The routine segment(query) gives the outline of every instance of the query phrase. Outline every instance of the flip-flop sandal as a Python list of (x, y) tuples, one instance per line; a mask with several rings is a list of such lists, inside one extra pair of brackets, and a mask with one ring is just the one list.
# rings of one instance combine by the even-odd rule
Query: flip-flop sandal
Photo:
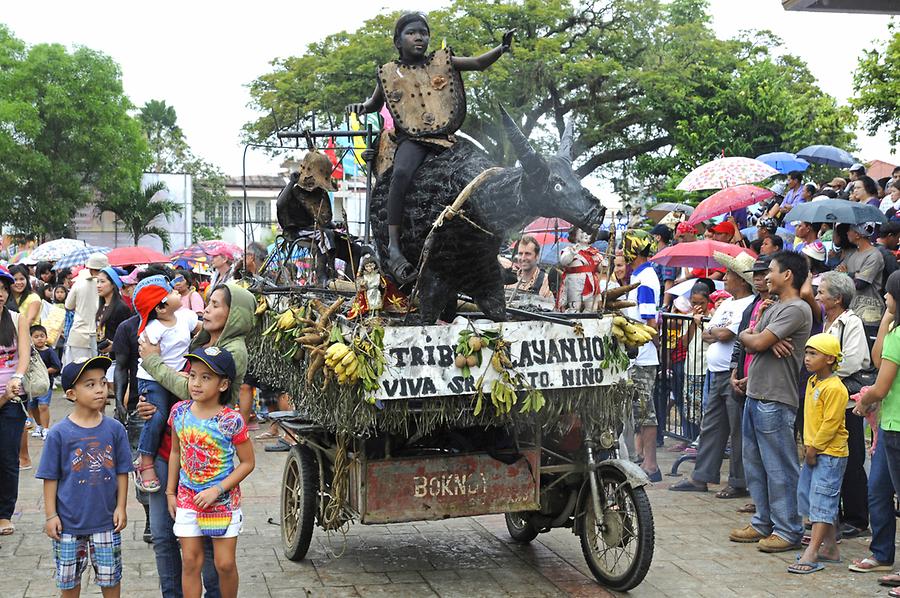
[(880, 577), (878, 580), (879, 585), (887, 587), (900, 588), (900, 572)]
[(749, 496), (749, 492), (745, 489), (741, 489), (728, 486), (715, 493), (714, 497), (721, 499), (731, 499), (744, 497)]
[(900, 588), (894, 588), (888, 591), (888, 596), (890, 596), (894, 598), (900, 598)]
[(736, 510), (738, 513), (751, 514), (756, 513), (756, 505), (753, 503), (748, 503)]
[(856, 559), (847, 567), (851, 571), (863, 573), (869, 572), (886, 571), (893, 571), (893, 564), (882, 563), (871, 557), (866, 557), (862, 559)]
[(789, 573), (799, 574), (803, 575), (807, 574), (811, 574), (825, 569), (825, 565), (819, 562), (814, 563), (806, 562), (797, 562), (787, 567)]
[(7, 526), (2, 527), (4, 528), (0, 528), (0, 536), (7, 536), (12, 535), (15, 531), (15, 527), (12, 523)]
[(708, 492), (708, 488), (698, 486), (694, 484), (689, 480), (685, 479), (667, 488), (671, 491), (686, 492), (693, 492), (704, 493)]

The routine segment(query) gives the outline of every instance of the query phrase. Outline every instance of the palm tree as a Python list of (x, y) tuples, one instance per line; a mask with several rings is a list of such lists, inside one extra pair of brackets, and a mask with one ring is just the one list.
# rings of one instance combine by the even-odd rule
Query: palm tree
[[(170, 237), (167, 229), (150, 224), (158, 217), (163, 215), (168, 222), (171, 215), (182, 213), (182, 206), (166, 198), (164, 194), (167, 189), (163, 182), (156, 182), (141, 190), (140, 185), (128, 195), (104, 200), (97, 203), (96, 208), (98, 212), (111, 212), (122, 222), (133, 238), (134, 246), (138, 245), (139, 239), (146, 235), (155, 235), (161, 240), (164, 252), (168, 250)], [(163, 197), (155, 198), (159, 193), (163, 193)]]

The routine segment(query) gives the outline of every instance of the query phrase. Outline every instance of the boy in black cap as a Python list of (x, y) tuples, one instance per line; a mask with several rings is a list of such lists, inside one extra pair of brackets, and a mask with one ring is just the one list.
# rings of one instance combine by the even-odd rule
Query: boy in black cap
[[(170, 515), (174, 518), (173, 532), (180, 539), (182, 554), (182, 589), (185, 596), (200, 596), (202, 587), (201, 574), (204, 558), (204, 536), (213, 537), (214, 562), (218, 573), (220, 591), (223, 596), (237, 596), (239, 581), (236, 560), (236, 540), (242, 528), (241, 495), (239, 485), (255, 468), (255, 459), (246, 424), (239, 413), (226, 405), (231, 395), (229, 391), (236, 375), (236, 367), (231, 352), (214, 346), (200, 349), (185, 356), (190, 363), (188, 389), (191, 399), (179, 402), (172, 408), (168, 422), (172, 429), (172, 437), (166, 493)], [(235, 465), (235, 454), (241, 463)]]
[(82, 576), (90, 553), (96, 581), (106, 598), (120, 595), (120, 584), (122, 575), (121, 530), (125, 528), (128, 473), (133, 469), (126, 430), (120, 422), (103, 414), (107, 398), (106, 372), (112, 362), (108, 357), (101, 356), (67, 364), (61, 372), (61, 382), (67, 398), (75, 404), (71, 414), (51, 427), (46, 439), (36, 477), (44, 480), (44, 495), (46, 519), (45, 532), (52, 538), (56, 569), (56, 583), (65, 595), (79, 595)]

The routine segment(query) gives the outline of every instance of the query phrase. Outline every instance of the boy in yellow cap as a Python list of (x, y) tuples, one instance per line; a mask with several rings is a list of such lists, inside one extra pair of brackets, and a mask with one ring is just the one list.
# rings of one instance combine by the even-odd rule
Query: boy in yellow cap
[(804, 425), (805, 459), (800, 474), (797, 494), (799, 513), (808, 517), (812, 524), (811, 541), (803, 554), (787, 570), (792, 573), (807, 574), (824, 569), (823, 562), (839, 562), (839, 552), (836, 542), (835, 524), (837, 520), (841, 486), (848, 456), (848, 433), (845, 426), (845, 409), (849, 398), (847, 389), (835, 373), (842, 358), (840, 341), (832, 335), (824, 333), (812, 336), (806, 343), (804, 361), (806, 367), (812, 374), (807, 384), (804, 408)]

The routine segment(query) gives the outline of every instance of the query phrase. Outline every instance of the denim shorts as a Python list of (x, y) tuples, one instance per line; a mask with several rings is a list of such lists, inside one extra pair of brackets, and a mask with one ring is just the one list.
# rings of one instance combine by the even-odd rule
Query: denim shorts
[(33, 409), (37, 409), (41, 405), (49, 405), (51, 401), (52, 391), (52, 386), (45, 394), (38, 397), (34, 397), (30, 398), (29, 403), (29, 408)]
[(808, 517), (811, 522), (833, 524), (837, 521), (839, 508), (841, 486), (848, 458), (819, 454), (815, 466), (811, 467), (804, 462), (800, 474), (797, 493), (798, 510), (801, 515)]
[(62, 533), (59, 540), (52, 540), (56, 569), (55, 576), (58, 587), (63, 590), (73, 589), (81, 584), (81, 579), (89, 557), (93, 567), (97, 584), (102, 587), (115, 587), (120, 583), (122, 576), (121, 536), (119, 532), (108, 531), (81, 536)]

